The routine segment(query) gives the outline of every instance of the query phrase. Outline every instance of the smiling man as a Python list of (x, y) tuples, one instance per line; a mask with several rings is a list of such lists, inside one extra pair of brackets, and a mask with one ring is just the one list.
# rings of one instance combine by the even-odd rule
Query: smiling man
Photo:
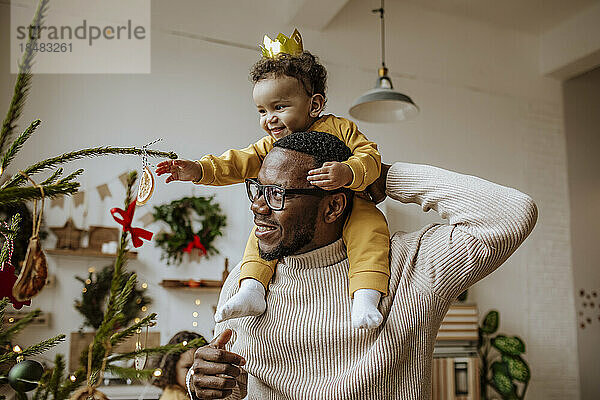
[[(353, 329), (351, 323), (351, 298), (347, 296), (348, 262), (342, 231), (353, 193), (344, 190), (329, 192), (314, 188), (307, 180), (307, 172), (324, 161), (342, 161), (345, 145), (332, 135), (315, 132), (293, 133), (278, 141), (264, 160), (258, 178), (246, 183), (255, 219), (259, 248), (263, 256), (280, 260), (267, 295), (267, 311), (260, 316), (232, 319), (216, 325), (216, 337), (211, 344), (197, 350), (187, 379), (191, 394), (195, 398), (304, 399), (429, 399), (431, 395), (431, 367), (434, 342), (441, 322), (450, 305), (461, 292), (499, 267), (515, 250), (533, 229), (537, 216), (536, 206), (526, 194), (481, 179), (428, 166), (400, 163), (384, 167), (377, 185), (396, 201), (419, 204), (425, 211), (433, 209), (448, 220), (448, 224), (430, 224), (415, 232), (394, 234), (390, 243), (391, 271), (389, 295), (382, 299), (379, 309), (385, 320), (378, 329), (370, 330)], [(240, 266), (230, 273), (221, 293), (219, 306), (237, 293)]]

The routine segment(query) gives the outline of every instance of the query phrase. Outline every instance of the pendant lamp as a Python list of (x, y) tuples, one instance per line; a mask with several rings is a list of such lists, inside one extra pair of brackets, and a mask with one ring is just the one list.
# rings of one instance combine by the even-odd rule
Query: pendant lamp
[(378, 76), (375, 87), (365, 93), (354, 101), (349, 111), (350, 115), (359, 120), (369, 122), (394, 122), (408, 119), (418, 114), (419, 110), (410, 97), (394, 90), (390, 77), (388, 75), (388, 70), (385, 65), (385, 35), (384, 12), (384, 0), (381, 0), (381, 8), (373, 10), (371, 12), (380, 14), (381, 28), (381, 49), (382, 61), (381, 66), (378, 70)]

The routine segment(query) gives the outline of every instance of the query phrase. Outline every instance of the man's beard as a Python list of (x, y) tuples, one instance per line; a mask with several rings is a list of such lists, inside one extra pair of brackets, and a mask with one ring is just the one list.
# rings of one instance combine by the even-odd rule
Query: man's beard
[(313, 209), (312, 215), (309, 215), (305, 220), (303, 225), (296, 227), (293, 232), (293, 237), (290, 244), (285, 245), (281, 241), (272, 251), (266, 252), (260, 248), (260, 242), (258, 248), (260, 257), (265, 260), (268, 261), (279, 259), (283, 257), (295, 254), (299, 250), (312, 241), (314, 237), (316, 222), (317, 210)]

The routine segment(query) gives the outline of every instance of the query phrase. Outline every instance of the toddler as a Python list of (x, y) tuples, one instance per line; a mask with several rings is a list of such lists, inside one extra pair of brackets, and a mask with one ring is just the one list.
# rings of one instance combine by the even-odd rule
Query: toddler
[[(177, 180), (217, 186), (239, 183), (257, 176), (265, 156), (273, 147), (273, 142), (294, 132), (317, 131), (329, 133), (341, 139), (352, 150), (352, 155), (346, 162), (326, 162), (319, 168), (309, 171), (308, 182), (327, 191), (345, 187), (361, 193), (380, 176), (381, 158), (376, 144), (368, 140), (351, 121), (332, 115), (322, 115), (326, 102), (326, 69), (311, 53), (302, 49), (302, 41), (298, 31), (289, 38), (279, 34), (276, 45), (263, 48), (263, 57), (251, 68), (250, 77), (254, 85), (253, 96), (259, 115), (260, 127), (269, 134), (245, 149), (228, 151), (220, 156), (206, 155), (198, 161), (182, 160), (170, 160), (159, 163), (156, 170), (158, 176), (169, 172), (166, 183)], [(389, 281), (389, 232), (385, 218), (372, 202), (361, 196), (355, 196), (351, 212), (344, 227), (343, 236), (349, 258), (349, 293), (352, 297), (351, 319), (354, 328), (370, 329), (378, 327), (383, 319), (377, 308), (382, 295), (386, 295)], [(215, 313), (215, 320), (219, 322), (232, 318), (261, 315), (266, 309), (265, 292), (275, 271), (277, 260), (267, 261), (261, 258), (254, 230), (248, 241), (242, 262), (239, 291)]]

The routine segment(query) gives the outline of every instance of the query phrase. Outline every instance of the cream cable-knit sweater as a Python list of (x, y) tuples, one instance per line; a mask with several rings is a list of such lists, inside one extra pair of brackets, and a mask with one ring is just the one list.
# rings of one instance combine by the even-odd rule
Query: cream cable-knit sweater
[[(385, 319), (380, 328), (369, 331), (351, 329), (351, 300), (347, 293), (348, 281), (348, 261), (342, 240), (304, 254), (286, 257), (279, 264), (267, 294), (267, 310), (262, 316), (234, 319), (218, 324), (215, 329), (216, 336), (227, 327), (235, 331), (227, 349), (246, 357), (248, 377), (248, 399), (429, 399), (431, 395), (432, 352), (439, 326), (452, 301), (463, 291), (499, 267), (515, 250), (533, 229), (537, 216), (537, 208), (531, 198), (521, 192), (477, 178), (423, 165), (395, 163), (389, 171), (386, 192), (391, 198), (406, 203), (418, 203), (424, 211), (435, 209), (449, 224), (432, 224), (412, 233), (395, 233), (391, 240), (391, 274), (389, 295), (382, 299), (379, 308)], [(239, 264), (229, 276), (221, 293), (219, 307), (238, 290)], [(244, 397), (237, 389), (230, 398)]]

